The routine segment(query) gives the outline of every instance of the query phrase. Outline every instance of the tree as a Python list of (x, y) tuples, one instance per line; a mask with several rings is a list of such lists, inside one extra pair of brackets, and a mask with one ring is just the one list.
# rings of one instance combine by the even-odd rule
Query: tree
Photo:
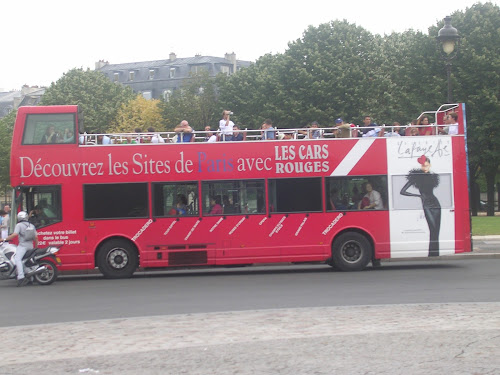
[(215, 124), (219, 111), (214, 78), (209, 76), (208, 72), (204, 71), (192, 76), (184, 81), (182, 88), (175, 91), (163, 105), (163, 115), (168, 121), (167, 127), (172, 129), (183, 120), (187, 120), (194, 129), (202, 129), (207, 125)]
[[(468, 146), (470, 165), (470, 170), (484, 173), (487, 185), (488, 207), (488, 216), (494, 216), (494, 202), (495, 182), (500, 162), (500, 39), (499, 35), (500, 25), (500, 7), (491, 3), (482, 4), (478, 3), (462, 12), (456, 12), (452, 15), (453, 23), (462, 37), (458, 58), (454, 66), (454, 92), (459, 101), (466, 101), (468, 134)], [(475, 184), (478, 173), (472, 175), (471, 186)], [(437, 27), (431, 32), (437, 36)]]
[(46, 91), (41, 101), (41, 105), (64, 105), (75, 104), (80, 106), (84, 115), (84, 121), (85, 131), (101, 133), (106, 132), (115, 118), (118, 110), (122, 104), (127, 102), (136, 97), (131, 89), (110, 81), (103, 73), (89, 69), (85, 70), (81, 69), (72, 69), (63, 75), (57, 82), (53, 82)]
[(154, 99), (150, 100), (146, 100), (142, 95), (138, 95), (136, 98), (126, 103), (122, 104), (110, 129), (110, 132), (121, 133), (125, 133), (134, 132), (136, 128), (140, 128), (142, 131), (146, 131), (150, 127), (156, 128), (154, 130), (161, 131), (166, 130), (165, 126), (165, 122), (162, 116), (162, 110), (160, 107), (160, 101)]
[(2, 192), (6, 190), (6, 188), (10, 186), (10, 158), (12, 138), (15, 120), (16, 114), (17, 116), (17, 111), (11, 111), (8, 115), (0, 119), (0, 188)]

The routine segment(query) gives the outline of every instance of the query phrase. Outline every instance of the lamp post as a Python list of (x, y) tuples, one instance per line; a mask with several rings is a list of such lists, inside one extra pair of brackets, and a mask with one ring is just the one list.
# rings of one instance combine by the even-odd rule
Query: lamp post
[(447, 15), (444, 19), (445, 26), (439, 30), (437, 38), (438, 41), (441, 45), (441, 57), (446, 61), (447, 77), (448, 88), (447, 99), (448, 103), (452, 103), (451, 77), (451, 73), (452, 61), (457, 55), (458, 45), (460, 37), (456, 28), (451, 25), (451, 17)]

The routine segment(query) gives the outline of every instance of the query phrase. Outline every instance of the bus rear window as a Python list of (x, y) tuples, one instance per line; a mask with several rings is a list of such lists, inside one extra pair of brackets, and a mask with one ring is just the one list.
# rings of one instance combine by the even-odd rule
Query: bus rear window
[(75, 115), (71, 113), (65, 113), (61, 114), (31, 114), (27, 115), (23, 136), (22, 145), (33, 145), (63, 143), (75, 143), (76, 138), (75, 135)]
[(148, 216), (148, 188), (146, 183), (120, 183), (118, 184), (106, 184), (84, 185), (83, 189), (84, 193), (84, 219), (109, 219), (132, 218), (143, 218)]

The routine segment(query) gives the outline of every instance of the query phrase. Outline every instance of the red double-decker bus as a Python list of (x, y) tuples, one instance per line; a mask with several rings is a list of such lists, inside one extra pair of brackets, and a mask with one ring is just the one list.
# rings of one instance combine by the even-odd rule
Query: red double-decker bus
[(342, 270), (359, 270), (382, 259), (447, 255), (471, 251), (465, 135), (465, 108), (463, 104), (445, 106), (434, 112), (437, 123), (442, 123), (443, 116), (452, 111), (458, 114), (458, 135), (337, 138), (220, 142), (110, 144), (90, 144), (77, 135), (83, 130), (77, 106), (23, 107), (19, 109), (13, 135), (11, 161), (11, 182), (15, 192), (14, 200), (18, 210), (27, 210), (38, 229), (40, 246), (63, 245), (60, 254), (63, 270), (81, 270), (98, 268), (108, 278), (130, 277), (138, 267), (148, 268), (243, 265), (263, 263), (324, 262)]

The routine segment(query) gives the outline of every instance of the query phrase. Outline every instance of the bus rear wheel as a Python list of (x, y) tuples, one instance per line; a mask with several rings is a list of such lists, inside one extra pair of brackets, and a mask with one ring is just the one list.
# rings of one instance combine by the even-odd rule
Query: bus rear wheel
[(132, 243), (122, 239), (113, 239), (104, 243), (99, 250), (97, 258), (98, 267), (102, 274), (107, 278), (113, 279), (124, 278), (130, 278), (138, 267), (138, 254)]
[(355, 232), (347, 232), (342, 234), (334, 240), (332, 247), (332, 262), (334, 268), (343, 271), (359, 271), (365, 268), (371, 260), (373, 250), (370, 241), (362, 234)]

